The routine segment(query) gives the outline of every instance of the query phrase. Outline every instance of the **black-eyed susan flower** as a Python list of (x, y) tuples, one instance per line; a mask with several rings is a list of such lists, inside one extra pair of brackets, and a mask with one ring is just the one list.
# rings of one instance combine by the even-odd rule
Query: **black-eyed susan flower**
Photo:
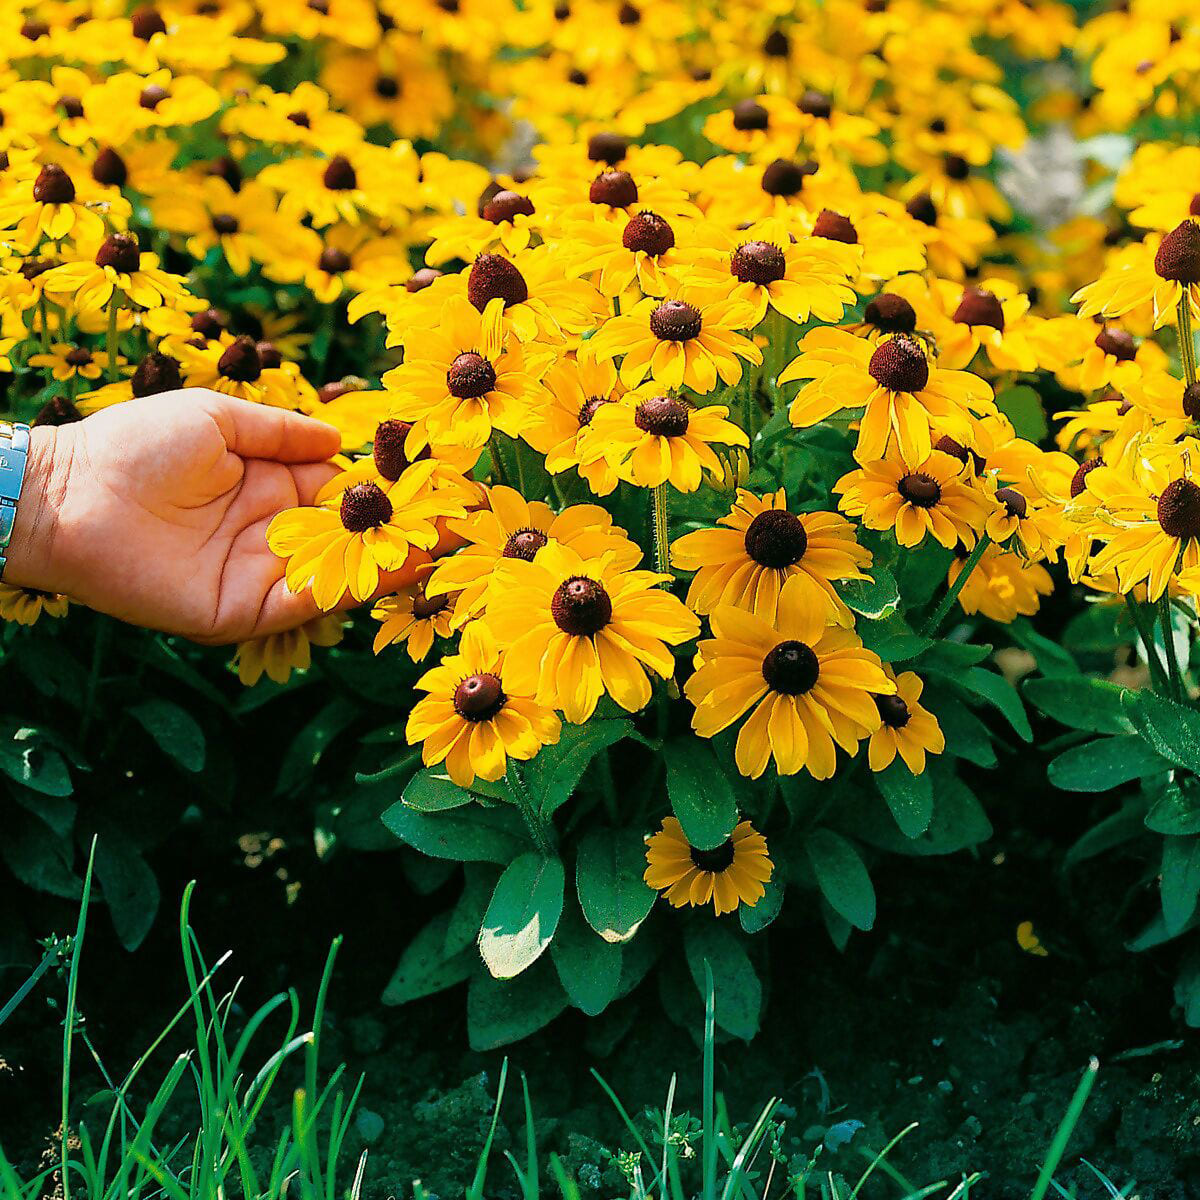
[(643, 297), (662, 297), (679, 289), (696, 251), (705, 241), (697, 221), (670, 219), (649, 208), (641, 208), (623, 221), (578, 222), (568, 228), (561, 252), (565, 256), (567, 272), (593, 277), (601, 293), (608, 298), (617, 298), (628, 309)]
[(428, 694), (416, 703), (409, 717), (405, 733), (410, 744), (421, 743), (423, 761), (430, 766), (444, 761), (450, 778), (461, 787), (470, 787), (477, 777), (493, 782), (506, 773), (509, 758), (527, 760), (534, 758), (543, 746), (558, 742), (561, 725), (553, 710), (516, 688), (505, 667), (513, 652), (502, 654), (488, 626), (476, 621), (464, 630), (458, 654), (448, 656), (419, 679), (414, 687)]
[(446, 592), (430, 595), (427, 590), (429, 575), (426, 568), (412, 584), (391, 595), (381, 599), (373, 606), (371, 616), (381, 623), (373, 643), (374, 652), (378, 654), (389, 645), (403, 644), (412, 662), (423, 662), (433, 648), (435, 637), (449, 638), (453, 631), (454, 596)]
[(491, 486), (487, 491), (487, 507), (448, 524), (448, 529), (466, 543), (453, 554), (442, 559), (435, 567), (426, 587), (430, 596), (457, 593), (452, 615), (456, 626), (485, 612), (497, 564), (513, 557), (531, 562), (547, 544), (564, 544), (586, 560), (611, 552), (614, 563), (624, 567), (635, 567), (643, 553), (613, 521), (611, 515), (599, 506), (587, 504), (570, 506), (558, 514), (542, 501), (526, 501), (517, 490), (504, 486)]
[(673, 675), (674, 658), (669, 648), (696, 637), (700, 621), (675, 597), (659, 586), (668, 577), (649, 571), (623, 568), (612, 553), (586, 561), (565, 545), (552, 544), (540, 551), (532, 562), (507, 558), (496, 565), (486, 621), (505, 651), (504, 687), (519, 695), (532, 695), (541, 703), (561, 710), (570, 722), (581, 723), (590, 717), (605, 692), (627, 711), (636, 712), (648, 703), (652, 694), (649, 672), (664, 678)]
[(978, 487), (961, 459), (938, 448), (919, 461), (908, 460), (895, 448), (886, 458), (869, 462), (841, 478), (831, 490), (842, 497), (838, 504), (842, 511), (861, 520), (868, 529), (893, 530), (900, 546), (918, 546), (928, 534), (950, 550), (958, 543), (973, 547), (993, 508), (984, 492)]
[(0, 620), (26, 626), (33, 626), (43, 615), (53, 618), (65, 617), (68, 610), (68, 598), (62, 595), (0, 583)]
[(265, 357), (256, 340), (245, 333), (236, 337), (221, 332), (219, 339), (198, 347), (189, 341), (176, 348), (188, 385), (205, 387), (253, 402), (291, 409), (301, 408), (306, 392), (310, 400), (316, 396), (313, 390), (302, 378), (295, 364), (275, 360), (275, 356)]
[(655, 487), (668, 482), (680, 492), (696, 491), (705, 473), (720, 477), (724, 470), (712, 445), (749, 446), (746, 433), (727, 419), (730, 411), (723, 405), (696, 406), (683, 397), (663, 392), (657, 383), (650, 383), (596, 409), (581, 442), (580, 459), (584, 466), (603, 461), (621, 478), (642, 487)]
[(97, 380), (107, 368), (108, 358), (107, 353), (73, 343), (56, 343), (50, 347), (49, 352), (30, 355), (28, 366), (48, 369), (54, 379), (61, 382), (76, 378), (87, 380)]
[(345, 619), (336, 615), (322, 615), (295, 629), (281, 632), (240, 644), (233, 662), (240, 682), (247, 687), (255, 686), (264, 675), (277, 684), (286, 684), (294, 671), (305, 671), (312, 665), (311, 646), (328, 648), (340, 644), (344, 635)]
[[(958, 594), (958, 604), (966, 615), (980, 614), (999, 623), (1009, 624), (1019, 616), (1033, 616), (1039, 611), (1041, 598), (1053, 592), (1053, 579), (1041, 564), (1028, 562), (1019, 555), (994, 546), (988, 546)], [(950, 565), (946, 585), (953, 588), (964, 568), (967, 555), (966, 547), (959, 547)]]
[(696, 708), (692, 724), (699, 736), (711, 737), (750, 713), (738, 734), (734, 755), (740, 773), (758, 779), (773, 757), (779, 774), (794, 774), (804, 768), (816, 779), (830, 778), (836, 770), (836, 747), (855, 755), (860, 742), (880, 727), (881, 721), (874, 696), (895, 694), (896, 685), (886, 674), (877, 656), (864, 648), (853, 631), (828, 624), (828, 610), (812, 607), (804, 581), (792, 578), (781, 589), (776, 619), (771, 623), (741, 608), (721, 606), (709, 616), (713, 637), (699, 642), (699, 667), (686, 683), (684, 692)]
[(730, 301), (706, 303), (677, 296), (661, 300), (651, 296), (639, 302), (628, 314), (611, 318), (590, 341), (590, 350), (601, 360), (622, 356), (620, 378), (627, 387), (637, 387), (649, 374), (661, 389), (689, 387), (702, 394), (714, 390), (719, 379), (728, 385), (738, 382), (743, 372), (742, 360), (761, 365), (761, 351), (740, 332), (746, 313)]
[(868, 578), (861, 569), (871, 566), (872, 554), (857, 543), (851, 523), (837, 514), (825, 512), (791, 513), (787, 508), (784, 490), (760, 496), (739, 487), (731, 512), (717, 520), (722, 528), (697, 530), (676, 538), (671, 547), (672, 565), (685, 571), (695, 571), (687, 596), (688, 606), (703, 616), (722, 604), (744, 608), (769, 621), (774, 621), (781, 587), (791, 578), (800, 577), (808, 587), (808, 603), (816, 610), (824, 606), (839, 624), (850, 625), (853, 618), (833, 586), (835, 580)]
[(112, 222), (124, 224), (130, 212), (128, 202), (120, 199), (89, 202), (87, 186), (80, 184), (58, 163), (47, 163), (34, 175), (17, 179), (0, 194), (0, 229), (13, 230), (12, 239), (24, 249), (34, 249), (43, 238), (57, 242), (69, 237), (77, 241), (96, 243), (105, 236), (104, 211)]
[(702, 907), (711, 903), (717, 916), (735, 911), (741, 904), (752, 907), (761, 900), (774, 868), (765, 839), (748, 820), (739, 822), (727, 840), (717, 847), (705, 850), (690, 846), (676, 817), (664, 818), (661, 830), (646, 838), (647, 866), (643, 876), (647, 885), (661, 892), (673, 907)]
[(945, 748), (945, 737), (936, 718), (919, 703), (924, 684), (916, 673), (907, 671), (897, 674), (885, 667), (887, 674), (895, 679), (897, 689), (894, 695), (877, 695), (875, 699), (882, 725), (871, 735), (868, 747), (868, 762), (872, 771), (881, 771), (891, 765), (897, 754), (915, 776), (924, 773), (927, 754), (941, 754)]
[(160, 270), (156, 254), (141, 251), (137, 236), (132, 233), (116, 233), (105, 238), (90, 256), (59, 265), (46, 272), (43, 286), (54, 298), (68, 299), (74, 311), (85, 314), (101, 312), (107, 307), (115, 291), (119, 290), (132, 303), (144, 309), (151, 309), (178, 302), (187, 292), (183, 278)]
[(946, 370), (934, 364), (918, 337), (901, 332), (876, 344), (838, 329), (815, 329), (800, 340), (800, 354), (779, 376), (780, 384), (799, 379), (811, 380), (798, 393), (788, 412), (793, 425), (808, 427), (845, 409), (863, 407), (855, 456), (861, 462), (883, 458), (893, 440), (908, 462), (922, 462), (932, 450), (934, 428), (965, 443), (970, 443), (971, 414), (995, 411), (992, 390), (986, 382), (967, 372)]

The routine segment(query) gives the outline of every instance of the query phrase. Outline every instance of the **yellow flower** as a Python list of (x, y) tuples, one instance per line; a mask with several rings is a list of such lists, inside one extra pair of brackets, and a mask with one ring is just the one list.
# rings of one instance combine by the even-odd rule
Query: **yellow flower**
[(222, 332), (217, 340), (198, 348), (191, 341), (177, 345), (177, 352), (189, 386), (207, 387), (249, 401), (290, 409), (300, 408), (304, 400), (314, 401), (315, 392), (300, 375), (295, 364), (281, 361), (275, 366), (269, 366), (255, 340), (247, 335), (232, 336)]
[(466, 545), (437, 563), (425, 589), (431, 597), (458, 592), (453, 612), (453, 623), (456, 627), (485, 612), (497, 565), (506, 559), (533, 561), (538, 552), (551, 543), (568, 546), (583, 559), (594, 559), (611, 550), (614, 562), (626, 567), (634, 567), (642, 555), (639, 547), (628, 539), (624, 531), (614, 526), (610, 514), (597, 505), (574, 505), (557, 514), (541, 501), (526, 501), (514, 488), (493, 485), (487, 492), (489, 507), (449, 523), (449, 531), (465, 540)]
[(643, 877), (647, 885), (660, 891), (674, 907), (701, 907), (711, 902), (717, 916), (735, 911), (741, 903), (752, 908), (765, 894), (764, 884), (771, 878), (774, 864), (768, 855), (766, 839), (747, 821), (740, 822), (726, 841), (713, 849), (703, 850), (690, 845), (676, 817), (666, 817), (660, 830), (646, 839), (647, 866)]
[(607, 298), (619, 298), (623, 304), (632, 305), (644, 296), (657, 297), (665, 296), (679, 287), (701, 241), (698, 222), (690, 220), (671, 220), (647, 207), (622, 220), (579, 222), (569, 227), (561, 247), (566, 260), (563, 269), (572, 274), (584, 274), (594, 277), (601, 293)]
[(742, 377), (742, 359), (761, 365), (763, 355), (751, 341), (736, 331), (743, 326), (743, 312), (730, 302), (706, 304), (677, 297), (663, 300), (651, 297), (640, 301), (628, 314), (607, 320), (588, 345), (601, 361), (623, 355), (620, 370), (621, 381), (629, 388), (637, 387), (649, 374), (661, 389), (689, 387), (702, 394), (714, 390), (719, 379), (731, 386)]
[(770, 622), (775, 619), (780, 589), (792, 577), (803, 579), (808, 589), (808, 603), (815, 609), (826, 607), (840, 625), (852, 625), (852, 616), (832, 585), (834, 580), (868, 578), (860, 568), (871, 566), (872, 554), (857, 544), (851, 522), (831, 512), (794, 513), (787, 511), (784, 489), (760, 497), (739, 487), (732, 510), (717, 523), (726, 528), (697, 530), (676, 539), (670, 548), (673, 566), (696, 572), (687, 595), (688, 606), (703, 616), (722, 604), (744, 608)]
[(146, 310), (174, 304), (187, 294), (183, 278), (159, 269), (157, 255), (140, 251), (138, 237), (130, 232), (109, 235), (98, 247), (93, 260), (83, 259), (51, 268), (45, 275), (44, 286), (47, 292), (57, 298), (68, 299), (73, 310), (79, 313), (99, 313), (107, 307), (115, 291), (119, 290), (134, 304)]
[(464, 630), (458, 654), (446, 657), (414, 685), (429, 694), (416, 703), (408, 719), (406, 735), (410, 744), (422, 743), (422, 756), (426, 766), (445, 761), (449, 777), (461, 787), (470, 787), (477, 777), (495, 782), (507, 772), (507, 759), (532, 760), (544, 745), (558, 742), (561, 724), (554, 712), (515, 687), (506, 668), (512, 652), (502, 655), (488, 627), (477, 621)]
[(972, 482), (962, 460), (937, 448), (920, 461), (908, 460), (896, 449), (886, 458), (865, 463), (862, 467), (842, 477), (831, 489), (843, 498), (838, 503), (842, 511), (861, 520), (868, 529), (893, 530), (900, 546), (915, 547), (929, 534), (949, 550), (960, 542), (970, 548), (983, 529), (991, 508), (985, 496)]
[(30, 589), (13, 586), (0, 582), (0, 620), (31, 627), (44, 613), (47, 617), (60, 618), (67, 614), (68, 600), (66, 596)]
[(256, 639), (239, 645), (234, 660), (239, 680), (244, 686), (251, 687), (257, 684), (264, 674), (276, 684), (286, 684), (295, 670), (305, 671), (311, 666), (311, 646), (331, 647), (340, 643), (344, 635), (344, 619), (335, 615), (316, 617), (299, 628)]
[(378, 654), (389, 645), (403, 643), (412, 662), (424, 661), (433, 647), (434, 637), (448, 638), (452, 635), (453, 596), (445, 594), (429, 595), (428, 590), (429, 575), (426, 570), (414, 583), (394, 595), (382, 598), (372, 609), (371, 615), (381, 623), (373, 644), (374, 653)]
[(753, 710), (738, 734), (734, 755), (740, 773), (758, 779), (773, 756), (779, 774), (794, 774), (804, 768), (816, 779), (828, 779), (836, 771), (836, 746), (854, 755), (860, 742), (880, 727), (881, 719), (873, 696), (894, 694), (897, 686), (886, 674), (877, 656), (864, 648), (853, 631), (827, 624), (827, 610), (811, 606), (804, 581), (793, 577), (782, 588), (774, 623), (739, 608), (720, 606), (710, 616), (713, 638), (699, 642), (699, 667), (685, 685), (685, 693), (696, 707), (692, 724), (699, 736), (712, 737)]
[(108, 358), (106, 353), (71, 343), (59, 343), (51, 346), (49, 352), (31, 355), (28, 360), (28, 366), (50, 368), (54, 380), (65, 381), (74, 378), (89, 380), (98, 379), (107, 368)]
[(57, 242), (69, 237), (75, 241), (95, 242), (104, 237), (105, 224), (100, 211), (106, 212), (111, 222), (123, 224), (129, 215), (129, 203), (119, 198), (88, 203), (89, 189), (81, 186), (78, 190), (75, 180), (58, 163), (46, 163), (35, 176), (20, 177), (0, 195), (0, 229), (14, 231), (13, 240), (28, 251), (35, 248), (43, 237)]
[(945, 738), (935, 717), (919, 704), (924, 682), (913, 672), (903, 672), (896, 676), (889, 667), (884, 669), (894, 678), (897, 686), (896, 695), (875, 696), (882, 723), (871, 736), (868, 748), (869, 767), (874, 771), (881, 771), (891, 765), (897, 754), (915, 776), (924, 772), (927, 754), (941, 754), (945, 748)]
[(893, 441), (908, 462), (922, 462), (932, 452), (932, 428), (969, 445), (972, 413), (994, 412), (992, 388), (984, 381), (966, 372), (948, 370), (933, 364), (918, 338), (902, 332), (876, 344), (838, 329), (823, 328), (808, 333), (799, 343), (800, 355), (779, 375), (779, 384), (801, 379), (812, 380), (799, 391), (788, 412), (793, 425), (811, 427), (844, 409), (864, 407), (855, 456), (861, 463), (882, 458)]
[(678, 491), (693, 492), (700, 486), (704, 472), (721, 477), (724, 469), (711, 444), (748, 447), (749, 443), (746, 433), (726, 419), (729, 411), (724, 405), (695, 406), (683, 398), (664, 393), (654, 381), (612, 403), (597, 408), (581, 441), (580, 458), (584, 466), (603, 461), (621, 478), (642, 487), (655, 487), (669, 481)]
[(542, 549), (532, 562), (508, 558), (497, 564), (486, 621), (506, 653), (503, 678), (505, 689), (562, 710), (569, 721), (580, 724), (590, 718), (605, 691), (626, 711), (637, 712), (652, 698), (648, 671), (665, 678), (673, 674), (674, 657), (668, 648), (696, 637), (700, 622), (675, 596), (657, 586), (668, 578), (650, 571), (625, 569), (612, 552), (590, 561), (558, 542)]

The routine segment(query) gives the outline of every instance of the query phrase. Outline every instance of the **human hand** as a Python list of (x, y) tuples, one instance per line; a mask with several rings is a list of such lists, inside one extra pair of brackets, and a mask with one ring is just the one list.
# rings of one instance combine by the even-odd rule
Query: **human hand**
[[(339, 450), (339, 434), (332, 427), (303, 416), (196, 387), (113, 405), (75, 424), (33, 430), (30, 458), (3, 580), (13, 585), (66, 594), (88, 606), (128, 622), (213, 643), (243, 641), (301, 625), (319, 613), (309, 593), (291, 594), (284, 583), (284, 563), (267, 548), (266, 528), (282, 509), (312, 503), (317, 492), (337, 471), (327, 460)], [(384, 581), (389, 591), (411, 580), (398, 571)]]

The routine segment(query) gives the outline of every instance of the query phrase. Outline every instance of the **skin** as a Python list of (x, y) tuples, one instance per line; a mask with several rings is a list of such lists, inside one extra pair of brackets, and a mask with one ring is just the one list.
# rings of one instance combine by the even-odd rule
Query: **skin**
[[(127, 622), (213, 644), (238, 642), (299, 626), (319, 614), (309, 593), (289, 593), (284, 580), (284, 563), (267, 548), (266, 527), (280, 510), (312, 503), (319, 488), (337, 472), (328, 461), (339, 449), (339, 434), (332, 427), (302, 415), (244, 401), (205, 389), (188, 388), (115, 405), (74, 424), (35, 429), (4, 578), (11, 585), (65, 594), (87, 606)], [(385, 575), (381, 595), (413, 581), (413, 570)]]

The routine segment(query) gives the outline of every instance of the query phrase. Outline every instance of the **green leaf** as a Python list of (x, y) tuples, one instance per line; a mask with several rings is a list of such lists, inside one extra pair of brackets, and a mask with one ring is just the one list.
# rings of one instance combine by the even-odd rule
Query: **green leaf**
[(1068, 850), (1063, 860), (1064, 869), (1069, 869), (1083, 862), (1144, 836), (1144, 825), (1141, 812), (1141, 804), (1132, 798), (1121, 810), (1106, 817), (1081, 835)]
[(1200, 775), (1200, 712), (1145, 690), (1140, 692), (1127, 691), (1122, 698), (1123, 710), (1136, 730), (1161, 756)]
[(1041, 442), (1048, 434), (1048, 425), (1045, 411), (1040, 395), (1032, 387), (1023, 384), (1003, 390), (996, 397), (996, 406), (1010, 420), (1018, 436), (1034, 443)]
[(4, 837), (0, 838), (0, 855), (16, 879), (34, 890), (71, 900), (78, 900), (82, 892), (82, 882), (71, 869), (72, 844), (69, 839), (59, 839), (37, 818), (17, 811), (7, 819)]
[(1017, 690), (1003, 676), (980, 667), (972, 667), (965, 671), (955, 673), (951, 678), (969, 691), (987, 701), (999, 710), (1019, 736), (1026, 741), (1032, 741), (1032, 730)]
[(359, 714), (358, 706), (348, 699), (338, 698), (327, 705), (306, 725), (296, 734), (283, 759), (276, 788), (276, 795), (284, 795), (298, 790), (306, 785), (327, 749), (338, 736), (346, 730)]
[(476, 805), (434, 814), (419, 813), (400, 801), (383, 812), (382, 820), (385, 826), (399, 838), (424, 854), (461, 861), (476, 861), (506, 864), (531, 849), (523, 828), (511, 809), (487, 809)]
[(524, 777), (534, 803), (547, 818), (570, 799), (591, 762), (598, 755), (632, 734), (634, 730), (632, 722), (623, 718), (594, 719), (582, 725), (564, 725), (558, 743), (545, 747), (524, 769)]
[(900, 604), (900, 593), (895, 577), (886, 567), (877, 564), (871, 568), (872, 579), (857, 580), (853, 579), (840, 581), (836, 585), (836, 589), (842, 600), (852, 611), (875, 620), (881, 619), (894, 614)]
[(909, 838), (918, 837), (928, 829), (933, 816), (934, 806), (932, 783), (928, 771), (915, 776), (898, 755), (887, 768), (874, 774), (875, 781), (901, 831)]
[(1109, 734), (1124, 734), (1133, 732), (1133, 727), (1121, 704), (1127, 689), (1105, 681), (1083, 676), (1074, 677), (1036, 678), (1026, 681), (1023, 687), (1024, 694), (1040, 711), (1070, 729)]
[(382, 995), (382, 1003), (389, 1005), (399, 1005), (431, 995), (456, 985), (469, 977), (475, 960), (474, 951), (470, 947), (456, 954), (448, 956), (443, 951), (450, 914), (444, 913), (438, 915), (415, 936), (405, 949), (397, 966)]
[(1154, 804), (1146, 815), (1144, 825), (1153, 832), (1165, 835), (1181, 836), (1200, 833), (1200, 784), (1191, 776), (1169, 782), (1162, 795)]
[(1182, 931), (1195, 912), (1200, 891), (1200, 837), (1168, 837), (1164, 839), (1160, 888), (1160, 895), (1163, 917), (1168, 934), (1174, 936)]
[(947, 749), (951, 754), (985, 768), (995, 767), (997, 760), (990, 731), (968, 706), (960, 702), (958, 697), (946, 694), (930, 695), (928, 688), (920, 700), (937, 719), (946, 740)]
[(583, 913), (589, 925), (605, 942), (622, 943), (631, 939), (651, 910), (657, 893), (645, 883), (646, 851), (644, 840), (632, 829), (617, 830), (601, 828), (590, 831), (580, 842), (576, 863), (576, 889)]
[(1079, 666), (1071, 652), (1058, 643), (1038, 633), (1027, 618), (1021, 617), (1008, 626), (1009, 633), (1017, 644), (1033, 654), (1040, 670), (1046, 677), (1063, 678), (1082, 678)]
[(102, 834), (97, 840), (94, 868), (117, 935), (125, 949), (133, 950), (142, 942), (154, 923), (160, 900), (160, 892), (154, 873), (124, 832), (114, 829), (106, 836)]
[(590, 1016), (597, 1016), (615, 999), (619, 990), (623, 952), (621, 945), (607, 941), (596, 934), (584, 920), (577, 906), (572, 904), (567, 909), (551, 946), (551, 955), (560, 982), (572, 1005)]
[(419, 812), (428, 813), (446, 811), (470, 803), (473, 793), (460, 787), (443, 771), (437, 768), (427, 768), (417, 772), (405, 787), (401, 798), (405, 805)]
[(483, 921), (478, 944), (484, 963), (496, 979), (511, 979), (528, 969), (549, 946), (562, 913), (564, 894), (564, 870), (560, 859), (530, 852), (520, 856), (505, 869), (497, 883)]
[(1048, 780), (1063, 790), (1079, 792), (1102, 792), (1147, 775), (1167, 769), (1167, 764), (1140, 737), (1129, 735), (1097, 739), (1069, 749), (1052, 760), (1048, 768)]
[(739, 921), (744, 931), (750, 935), (760, 932), (772, 923), (781, 911), (784, 894), (784, 885), (773, 879), (765, 882), (763, 897), (753, 906), (742, 903), (738, 909)]
[(28, 728), (13, 729), (9, 725), (10, 737), (0, 744), (0, 769), (14, 781), (42, 795), (61, 799), (72, 794), (73, 788), (68, 768), (61, 754), (49, 746), (36, 730)]
[(927, 650), (931, 645), (929, 640), (914, 632), (897, 614), (863, 624), (857, 630), (866, 648), (870, 649), (886, 662), (899, 662), (911, 659)]
[(709, 743), (693, 737), (682, 737), (667, 742), (664, 747), (667, 773), (667, 788), (672, 808), (689, 843), (699, 849), (715, 849), (729, 838), (738, 821), (737, 799), (732, 785), (716, 758)]
[(847, 839), (827, 828), (819, 828), (810, 833), (805, 842), (805, 849), (821, 892), (834, 910), (857, 928), (868, 931), (873, 925), (876, 912), (875, 892), (866, 868), (858, 852)]
[(954, 674), (962, 670), (979, 664), (987, 659), (992, 652), (993, 647), (987, 644), (981, 645), (945, 640), (940, 640), (930, 645), (911, 665), (913, 670)]
[(464, 888), (454, 908), (450, 911), (443, 952), (446, 957), (451, 957), (476, 944), (486, 910), (498, 877), (490, 866), (475, 864), (464, 864)]
[(205, 760), (205, 738), (201, 727), (189, 713), (176, 704), (160, 699), (151, 699), (135, 705), (128, 709), (129, 714), (145, 729), (162, 751), (191, 773), (203, 770)]
[(685, 935), (685, 950), (690, 973), (701, 996), (705, 996), (705, 962), (711, 967), (714, 987), (716, 1024), (731, 1035), (749, 1041), (758, 1032), (762, 1003), (762, 986), (741, 939), (731, 931), (730, 927), (715, 920), (705, 920), (688, 926)]
[(567, 1007), (568, 1001), (549, 960), (543, 960), (514, 980), (496, 980), (485, 971), (478, 972), (471, 978), (467, 1007), (469, 1042), (471, 1049), (477, 1052), (491, 1050), (525, 1038), (548, 1024)]

